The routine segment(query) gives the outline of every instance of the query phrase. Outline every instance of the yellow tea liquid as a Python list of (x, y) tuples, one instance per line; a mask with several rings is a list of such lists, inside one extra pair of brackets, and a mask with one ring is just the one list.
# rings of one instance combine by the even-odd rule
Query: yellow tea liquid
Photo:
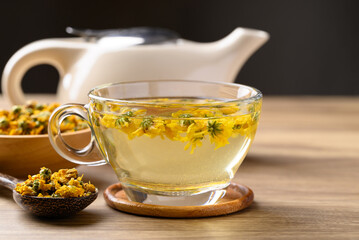
[[(93, 111), (92, 116), (94, 129), (98, 138), (97, 140), (102, 151), (116, 172), (121, 183), (129, 187), (135, 186), (149, 193), (153, 192), (164, 195), (178, 195), (199, 193), (204, 191), (218, 189), (227, 186), (245, 157), (256, 131), (260, 107), (246, 106), (246, 110), (236, 106), (224, 108), (207, 106), (203, 108), (185, 109), (178, 108), (164, 110), (162, 106), (158, 111), (150, 108), (107, 107), (107, 111)], [(179, 102), (185, 104), (185, 100), (177, 100)], [(107, 106), (101, 106), (102, 110)], [(156, 101), (167, 101), (162, 99)]]

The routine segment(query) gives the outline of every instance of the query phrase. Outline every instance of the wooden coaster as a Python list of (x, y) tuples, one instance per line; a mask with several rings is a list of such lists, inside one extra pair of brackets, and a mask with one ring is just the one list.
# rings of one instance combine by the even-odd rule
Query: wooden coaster
[(168, 206), (154, 205), (135, 202), (128, 200), (128, 199), (120, 183), (109, 186), (104, 193), (104, 197), (108, 205), (114, 209), (133, 214), (157, 217), (178, 218), (194, 218), (216, 216), (228, 214), (239, 211), (250, 206), (253, 201), (254, 197), (253, 191), (249, 188), (243, 185), (232, 183), (227, 187), (225, 196), (217, 203), (212, 205), (196, 206)]

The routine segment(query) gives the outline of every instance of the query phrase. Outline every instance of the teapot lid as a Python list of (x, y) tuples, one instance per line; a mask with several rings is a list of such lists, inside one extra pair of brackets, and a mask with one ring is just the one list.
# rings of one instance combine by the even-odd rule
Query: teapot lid
[(101, 38), (114, 37), (117, 39), (134, 39), (133, 45), (147, 45), (152, 44), (175, 43), (180, 38), (179, 34), (171, 30), (162, 28), (152, 27), (137, 27), (121, 29), (108, 29), (104, 30), (82, 29), (78, 29), (70, 27), (66, 27), (66, 32), (70, 34), (82, 37), (87, 41), (99, 41)]

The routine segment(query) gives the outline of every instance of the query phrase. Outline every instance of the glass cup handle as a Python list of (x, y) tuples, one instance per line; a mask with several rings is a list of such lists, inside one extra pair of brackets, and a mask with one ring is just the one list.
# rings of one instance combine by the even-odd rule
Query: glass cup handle
[[(96, 146), (95, 142), (94, 131), (89, 120), (88, 110), (86, 105), (78, 104), (64, 104), (54, 110), (49, 120), (48, 131), (50, 141), (52, 145), (59, 155), (71, 162), (84, 165), (93, 166), (103, 165), (107, 163), (105, 159), (99, 159), (99, 155)], [(60, 127), (63, 120), (67, 117), (73, 115), (75, 115), (85, 120), (91, 130), (91, 139), (88, 145), (81, 149), (77, 149), (70, 146), (62, 137)], [(91, 161), (81, 161), (85, 157)]]

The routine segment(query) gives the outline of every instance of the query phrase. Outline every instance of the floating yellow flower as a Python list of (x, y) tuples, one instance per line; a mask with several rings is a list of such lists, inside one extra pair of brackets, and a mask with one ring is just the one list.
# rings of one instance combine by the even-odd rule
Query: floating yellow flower
[[(107, 109), (106, 114), (102, 115), (95, 112), (93, 121), (97, 122), (102, 126), (106, 128), (115, 128), (124, 133), (131, 139), (138, 137), (148, 137), (152, 138), (159, 137), (164, 138), (166, 137), (171, 140), (185, 142), (185, 150), (190, 149), (192, 154), (197, 147), (202, 146), (202, 140), (206, 138), (210, 139), (211, 143), (215, 145), (215, 150), (229, 144), (228, 138), (235, 137), (239, 134), (243, 136), (250, 134), (254, 134), (256, 130), (260, 108), (260, 103), (253, 104), (245, 107), (241, 107), (236, 104), (219, 104), (210, 99), (206, 100), (200, 100), (203, 105), (194, 107), (189, 105), (187, 101), (179, 99), (156, 99), (154, 100), (148, 100), (149, 106), (142, 109), (135, 107), (116, 105), (113, 104), (109, 106), (105, 105), (98, 106), (100, 103), (95, 103), (94, 109)], [(166, 102), (171, 103), (170, 107), (152, 104), (157, 102), (162, 103)], [(174, 101), (176, 105), (172, 104)]]

